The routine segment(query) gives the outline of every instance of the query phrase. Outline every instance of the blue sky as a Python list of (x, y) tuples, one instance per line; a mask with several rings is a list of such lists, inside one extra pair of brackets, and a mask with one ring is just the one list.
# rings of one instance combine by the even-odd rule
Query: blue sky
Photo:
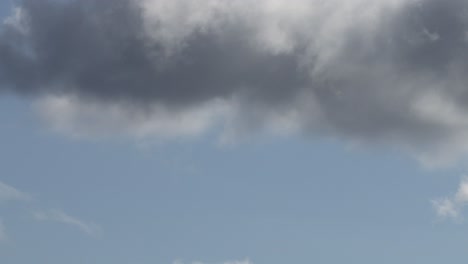
[[(81, 87), (82, 83), (76, 83), (76, 89), (58, 91), (47, 88), (23, 88), (18, 80), (12, 82), (0, 66), (0, 86), (10, 87), (0, 91), (0, 261), (9, 264), (43, 263), (150, 264), (201, 264), (366, 263), (463, 263), (468, 257), (468, 228), (464, 221), (464, 207), (468, 199), (468, 184), (466, 179), (464, 125), (457, 102), (445, 103), (451, 93), (438, 97), (412, 80), (398, 85), (415, 85), (410, 90), (424, 95), (409, 103), (437, 125), (421, 124), (422, 120), (412, 116), (406, 119), (398, 114), (397, 107), (407, 107), (406, 103), (382, 103), (395, 99), (390, 95), (370, 92), (361, 100), (337, 83), (336, 102), (318, 88), (317, 99), (331, 120), (315, 119), (315, 106), (308, 96), (300, 90), (298, 100), (283, 102), (283, 95), (269, 100), (264, 96), (248, 95), (246, 99), (216, 99), (206, 101), (182, 92), (174, 98), (170, 92), (157, 93), (163, 102), (161, 107), (145, 108), (147, 102), (138, 96), (149, 91), (129, 92), (124, 86), (120, 92), (103, 96), (108, 90), (94, 93), (100, 86)], [(148, 1), (151, 16), (167, 18), (168, 30), (158, 35), (163, 46), (184, 34), (170, 15), (162, 16), (158, 11), (163, 0)], [(281, 36), (297, 28), (289, 29), (265, 37), (273, 47), (272, 63), (280, 65), (291, 44)], [(329, 82), (348, 81), (352, 90), (356, 83), (373, 85), (375, 80), (366, 80), (361, 69), (357, 68), (352, 74)], [(429, 38), (425, 26), (418, 36), (430, 43), (444, 36), (443, 28), (437, 20)], [(282, 1), (265, 0), (273, 15), (290, 22), (290, 14), (276, 14), (285, 8)], [(189, 14), (200, 14), (189, 23), (209, 23), (191, 1), (179, 0), (188, 5)], [(12, 17), (10, 1), (0, 0), (0, 18)], [(265, 87), (276, 87), (274, 83), (262, 83), (249, 73), (244, 78)], [(308, 10), (305, 1), (296, 0), (291, 11)], [(50, 3), (40, 0), (39, 8), (28, 10), (32, 14)], [(265, 71), (254, 68), (249, 71), (265, 78)], [(431, 47), (421, 47), (422, 52), (440, 52), (440, 46), (431, 51)], [(259, 89), (258, 94), (269, 95), (279, 91)], [(21, 16), (16, 16), (14, 26), (22, 25)], [(333, 105), (336, 111), (330, 112), (325, 104)], [(132, 98), (122, 104), (120, 96)], [(346, 71), (333, 67), (339, 75)], [(213, 91), (196, 90), (207, 95)], [(7, 43), (2, 34), (0, 44)], [(367, 103), (363, 108), (351, 106)], [(26, 0), (22, 12), (29, 7)], [(371, 120), (380, 116), (387, 120)], [(364, 80), (356, 82), (355, 75)], [(80, 42), (77, 47), (88, 47)]]
[[(2, 242), (0, 253), (5, 263), (171, 263), (179, 259), (188, 263), (198, 260), (207, 263), (220, 263), (224, 261), (249, 259), (254, 263), (339, 263), (345, 261), (372, 263), (416, 262), (437, 263), (444, 261), (463, 262), (466, 257), (466, 224), (437, 218), (430, 200), (451, 193), (457, 186), (464, 171), (463, 167), (440, 170), (427, 170), (411, 159), (390, 151), (350, 149), (340, 142), (290, 139), (260, 141), (228, 147), (220, 147), (206, 139), (165, 144), (143, 149), (135, 144), (124, 142), (93, 142), (68, 139), (53, 133), (37, 123), (27, 101), (4, 96), (1, 103), (2, 123), (1, 157), (2, 161), (2, 181), (29, 196), (26, 200), (2, 201), (1, 210), (2, 221), (7, 238)], [(98, 225), (101, 232), (89, 234), (76, 225), (53, 221), (38, 221), (33, 215), (38, 212), (47, 213), (56, 209), (90, 225)]]

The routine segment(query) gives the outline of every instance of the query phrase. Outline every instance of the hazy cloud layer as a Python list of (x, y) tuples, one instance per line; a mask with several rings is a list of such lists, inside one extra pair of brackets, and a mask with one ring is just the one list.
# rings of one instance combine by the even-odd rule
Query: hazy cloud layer
[(327, 135), (365, 144), (385, 144), (408, 150), (430, 166), (449, 161), (468, 151), (467, 71), (468, 67), (468, 0), (441, 1), (437, 0), (291, 0), (236, 1), (228, 0), (74, 0), (69, 1), (23, 0), (3, 23), (0, 39), (0, 86), (3, 91), (29, 96), (40, 96), (39, 110), (57, 129), (87, 136), (111, 133), (135, 136), (194, 136), (218, 126), (223, 128), (222, 138), (230, 139), (257, 131), (270, 131), (315, 136)]

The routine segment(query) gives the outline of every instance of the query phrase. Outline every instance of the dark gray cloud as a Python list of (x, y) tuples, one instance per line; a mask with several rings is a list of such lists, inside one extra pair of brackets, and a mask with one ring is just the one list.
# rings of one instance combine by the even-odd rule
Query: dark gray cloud
[(145, 30), (143, 12), (137, 1), (119, 0), (95, 1), (91, 0), (62, 2), (39, 0), (25, 0), (21, 5), (28, 27), (28, 33), (23, 36), (10, 37), (15, 32), (7, 32), (1, 39), (1, 57), (4, 86), (22, 93), (67, 93), (71, 92), (101, 100), (133, 100), (139, 103), (148, 102), (159, 102), (170, 105), (184, 105), (201, 102), (218, 97), (227, 97), (242, 89), (262, 97), (286, 97), (291, 93), (285, 90), (306, 86), (305, 74), (298, 69), (296, 54), (272, 56), (250, 49), (244, 32), (228, 24), (222, 32), (204, 32), (194, 31), (187, 39), (183, 49), (167, 59), (163, 45), (150, 39)]
[[(310, 136), (325, 134), (363, 143), (387, 144), (407, 149), (422, 158), (457, 155), (468, 151), (467, 85), (468, 55), (468, 0), (441, 1), (437, 0), (383, 0), (277, 1), (273, 0), (253, 1), (206, 0), (202, 3), (192, 0), (77, 0), (63, 1), (41, 0), (23, 0), (18, 3), (18, 9), (4, 22), (0, 37), (0, 89), (18, 94), (48, 97), (46, 111), (53, 121), (59, 120), (59, 126), (69, 126), (76, 119), (86, 127), (87, 121), (103, 113), (113, 113), (114, 122), (140, 127), (134, 122), (172, 124), (167, 133), (186, 127), (165, 122), (177, 117), (183, 120), (195, 113), (218, 112), (197, 115), (205, 126), (188, 126), (198, 131), (212, 123), (205, 118), (220, 121), (233, 134), (257, 130), (282, 129)], [(95, 109), (95, 113), (82, 114), (84, 108)], [(125, 127), (112, 123), (113, 128)]]

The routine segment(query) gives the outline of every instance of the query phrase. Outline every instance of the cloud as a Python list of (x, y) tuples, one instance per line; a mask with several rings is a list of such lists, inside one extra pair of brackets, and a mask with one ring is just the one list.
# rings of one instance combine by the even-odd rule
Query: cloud
[[(85, 233), (91, 236), (97, 237), (101, 235), (102, 231), (101, 227), (91, 222), (85, 222), (77, 218), (71, 216), (60, 210), (43, 210), (41, 211), (35, 211), (32, 215), (35, 220), (40, 221), (49, 221), (61, 223), (70, 225), (74, 226), (78, 228)], [(3, 203), (13, 201), (34, 201), (29, 194), (21, 191), (15, 188), (0, 181), (0, 204)], [(8, 237), (5, 226), (3, 223), (2, 219), (0, 219), (0, 241), (7, 241)]]
[(456, 220), (460, 220), (462, 217), (462, 212), (464, 208), (468, 203), (468, 177), (466, 177), (461, 181), (456, 193), (452, 196), (439, 199), (431, 201), (437, 215), (442, 218), (450, 218)]
[(113, 104), (103, 104), (87, 101), (76, 97), (64, 96), (50, 96), (41, 100), (35, 105), (43, 118), (53, 125), (53, 129), (80, 138), (86, 137), (101, 136), (103, 137), (114, 134), (125, 136), (140, 138), (144, 138), (150, 136), (157, 136), (160, 138), (167, 138), (197, 136), (202, 134), (208, 130), (225, 115), (229, 107), (220, 101), (214, 101), (198, 107), (188, 110), (175, 112), (168, 109), (162, 105), (154, 105), (143, 110), (131, 105)]
[(27, 194), (18, 190), (15, 188), (2, 182), (0, 182), (0, 203), (2, 202), (15, 201), (26, 201), (30, 199), (30, 196)]
[(252, 262), (250, 260), (246, 259), (247, 260), (239, 261), (229, 261), (223, 263), (225, 264), (252, 264)]
[(38, 211), (34, 212), (33, 216), (36, 220), (41, 221), (49, 221), (54, 222), (71, 225), (76, 227), (88, 235), (96, 237), (100, 236), (103, 230), (97, 225), (93, 223), (89, 222), (85, 222), (77, 218), (71, 216), (60, 210), (49, 210), (47, 211)]
[(221, 131), (221, 138), (233, 139), (255, 133), (274, 132), (311, 137), (333, 137), (365, 145), (385, 145), (408, 151), (428, 166), (447, 164), (468, 153), (467, 84), (468, 2), (463, 0), (444, 1), (434, 0), (292, 0), (237, 1), (219, 0), (198, 1), (194, 0), (76, 0), (70, 1), (22, 0), (3, 24), (0, 36), (0, 90), (39, 99), (38, 105), (44, 119), (57, 129), (74, 135), (91, 137), (109, 135), (162, 138), (196, 136), (217, 129)]

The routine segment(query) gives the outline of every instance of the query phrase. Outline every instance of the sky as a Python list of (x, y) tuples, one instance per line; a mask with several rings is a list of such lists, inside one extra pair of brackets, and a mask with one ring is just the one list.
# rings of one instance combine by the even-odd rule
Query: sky
[(466, 223), (468, 192), (467, 151), (468, 120), (467, 95), (468, 1), (410, 0), (244, 0), (0, 0), (0, 262), (10, 264), (40, 263), (155, 264), (409, 263), (464, 263), (468, 257), (468, 227)]

